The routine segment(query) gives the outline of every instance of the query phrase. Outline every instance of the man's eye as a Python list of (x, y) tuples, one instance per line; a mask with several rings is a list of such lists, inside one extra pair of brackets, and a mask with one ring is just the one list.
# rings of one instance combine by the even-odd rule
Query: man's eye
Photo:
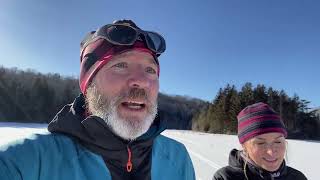
[(151, 74), (156, 74), (157, 73), (155, 69), (151, 67), (147, 67), (146, 69), (146, 73), (147, 72)]
[(266, 144), (263, 142), (257, 142), (256, 144), (260, 146)]
[(122, 68), (127, 68), (127, 64), (123, 62), (122, 63), (118, 63), (114, 65), (113, 66), (113, 67)]

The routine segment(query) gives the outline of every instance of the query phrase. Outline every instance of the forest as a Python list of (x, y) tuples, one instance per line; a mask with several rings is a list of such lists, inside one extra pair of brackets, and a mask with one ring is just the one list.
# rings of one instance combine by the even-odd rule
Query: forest
[[(239, 89), (233, 85), (228, 84), (224, 87), (220, 88), (214, 99), (210, 102), (191, 97), (176, 95), (171, 95), (160, 93), (158, 99), (158, 113), (161, 119), (167, 122), (167, 128), (172, 129), (179, 129), (200, 131), (209, 133), (236, 134), (237, 130), (237, 122), (236, 115), (246, 106), (258, 102), (265, 102), (272, 106), (274, 110), (280, 114), (289, 132), (289, 138), (302, 139), (320, 139), (320, 120), (318, 112), (309, 110), (309, 101), (300, 99), (298, 95), (290, 97), (282, 90), (276, 90), (271, 87), (267, 87), (261, 84), (254, 86), (249, 82)], [(73, 102), (74, 98), (80, 93), (77, 77), (65, 77), (58, 74), (44, 74), (31, 70), (20, 70), (16, 68), (7, 68), (0, 66), (0, 121), (15, 122), (49, 123), (60, 109), (65, 105)]]

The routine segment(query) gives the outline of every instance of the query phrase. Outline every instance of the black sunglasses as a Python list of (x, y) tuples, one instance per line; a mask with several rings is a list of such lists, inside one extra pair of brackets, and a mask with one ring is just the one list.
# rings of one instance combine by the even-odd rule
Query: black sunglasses
[(159, 55), (165, 51), (166, 47), (165, 41), (163, 37), (159, 34), (155, 32), (148, 31), (144, 31), (125, 24), (109, 24), (99, 28), (97, 31), (93, 31), (88, 34), (87, 35), (81, 43), (81, 51), (89, 44), (97, 39), (101, 38), (106, 40), (112, 44), (117, 45), (132, 45), (138, 40), (146, 42), (147, 47), (157, 55)]

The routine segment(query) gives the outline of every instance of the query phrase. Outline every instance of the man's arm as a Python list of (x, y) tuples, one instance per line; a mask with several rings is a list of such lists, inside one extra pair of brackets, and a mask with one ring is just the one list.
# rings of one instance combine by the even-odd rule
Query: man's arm
[(38, 145), (42, 143), (38, 138), (40, 137), (37, 135), (32, 135), (24, 139), (20, 139), (11, 143), (0, 146), (0, 174), (1, 180), (27, 180), (38, 179), (39, 172), (45, 161), (42, 157), (43, 154), (46, 154), (47, 149), (45, 145)]
[(22, 180), (22, 178), (19, 172), (19, 171), (14, 164), (15, 163), (10, 162), (9, 160), (4, 158), (0, 155), (0, 174), (1, 180)]

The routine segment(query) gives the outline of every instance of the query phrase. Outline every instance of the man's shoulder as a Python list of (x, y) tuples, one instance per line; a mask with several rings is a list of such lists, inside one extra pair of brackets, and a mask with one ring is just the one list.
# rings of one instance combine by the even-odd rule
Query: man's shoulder
[(14, 139), (9, 141), (4, 144), (1, 145), (0, 151), (6, 151), (11, 149), (12, 148), (28, 148), (37, 146), (40, 147), (44, 147), (51, 146), (55, 143), (63, 142), (68, 141), (68, 137), (67, 139), (65, 136), (58, 134), (44, 133), (46, 134), (32, 134), (19, 138)]
[[(52, 179), (70, 179), (74, 179), (84, 173), (87, 177), (87, 179), (96, 179), (100, 176), (109, 176), (105, 170), (105, 166), (102, 158), (99, 156), (89, 151), (74, 139), (68, 136), (61, 134), (36, 134), (14, 142), (12, 142), (4, 146), (0, 147), (0, 177), (7, 176), (7, 179), (13, 179), (15, 177), (20, 175), (24, 179), (48, 179), (48, 177), (52, 177)], [(87, 167), (82, 169), (82, 166)], [(85, 169), (85, 171), (81, 170)]]
[(195, 174), (192, 162), (188, 152), (185, 146), (181, 143), (175, 140), (162, 135), (159, 135), (154, 141), (154, 145), (152, 151), (152, 164), (154, 176), (157, 177), (163, 176), (164, 171), (170, 179), (186, 179), (195, 180)]
[(185, 145), (171, 138), (167, 137), (163, 135), (159, 135), (155, 140), (155, 144), (161, 147), (162, 148), (164, 148), (168, 150), (172, 150), (179, 151), (183, 150), (187, 151), (186, 150)]
[(80, 146), (76, 143), (69, 137), (61, 134), (49, 133), (45, 134), (33, 134), (16, 140), (10, 141), (10, 142), (0, 146), (0, 153), (2, 157), (9, 156), (11, 157), (16, 155), (21, 156), (21, 154), (26, 155), (24, 156), (37, 154), (42, 155), (47, 155), (48, 153), (52, 155), (57, 154), (55, 155), (62, 154), (67, 157), (72, 158), (72, 154), (77, 153)]
[(154, 140), (153, 153), (155, 155), (157, 155), (162, 154), (159, 156), (164, 157), (166, 158), (164, 159), (180, 159), (186, 161), (191, 161), (190, 158), (189, 154), (185, 146), (181, 143), (171, 138), (161, 135), (160, 135)]

